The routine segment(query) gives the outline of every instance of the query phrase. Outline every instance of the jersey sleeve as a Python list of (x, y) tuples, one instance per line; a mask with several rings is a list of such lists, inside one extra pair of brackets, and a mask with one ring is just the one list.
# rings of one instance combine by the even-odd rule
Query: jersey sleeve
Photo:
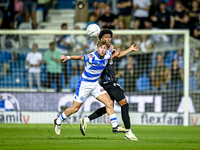
[(84, 61), (88, 62), (92, 60), (92, 54), (90, 53), (91, 54), (86, 54), (82, 55), (84, 56)]

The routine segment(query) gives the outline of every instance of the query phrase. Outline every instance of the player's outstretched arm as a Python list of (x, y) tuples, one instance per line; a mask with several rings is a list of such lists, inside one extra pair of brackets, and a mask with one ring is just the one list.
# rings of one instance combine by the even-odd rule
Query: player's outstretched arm
[(126, 55), (132, 51), (138, 51), (139, 49), (139, 48), (136, 44), (132, 44), (129, 48), (125, 50), (120, 52), (120, 55), (116, 56), (116, 57), (120, 58)]
[(70, 59), (77, 60), (84, 60), (84, 56), (83, 55), (77, 56), (76, 55), (70, 56), (61, 55), (61, 57), (60, 57), (62, 62), (65, 62)]

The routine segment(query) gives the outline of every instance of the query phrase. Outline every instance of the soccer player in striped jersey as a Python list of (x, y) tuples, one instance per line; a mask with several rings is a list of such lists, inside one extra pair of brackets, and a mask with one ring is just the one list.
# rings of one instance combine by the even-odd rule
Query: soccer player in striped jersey
[[(101, 86), (105, 89), (113, 101), (116, 100), (116, 101), (121, 107), (122, 119), (124, 123), (125, 127), (125, 128), (129, 130), (126, 134), (124, 139), (138, 141), (138, 138), (132, 133), (130, 125), (131, 125), (130, 121), (129, 112), (129, 106), (124, 94), (124, 92), (121, 88), (116, 79), (113, 66), (113, 62), (111, 60), (107, 65), (102, 74), (101, 73), (100, 82)], [(94, 119), (95, 119), (101, 116), (106, 113), (106, 109), (107, 108), (103, 107), (97, 110), (92, 114), (85, 118), (80, 119), (80, 128), (84, 129), (86, 133), (86, 131), (87, 123)], [(110, 46), (108, 47), (113, 49), (113, 45), (111, 45), (112, 35), (113, 35), (112, 31), (108, 29), (101, 30), (99, 37), (100, 40), (106, 40), (109, 45)], [(119, 58), (124, 56), (133, 51), (137, 51), (140, 49), (136, 46), (138, 45), (132, 44), (131, 47), (126, 50), (120, 52), (120, 54), (115, 57), (118, 57)], [(84, 121), (84, 125), (83, 123)]]
[[(102, 40), (97, 43), (97, 49), (96, 51), (89, 54), (77, 56), (69, 56), (61, 55), (61, 59), (63, 63), (64, 62), (70, 59), (77, 60), (82, 60), (86, 62), (85, 65), (85, 69), (80, 78), (77, 85), (74, 96), (73, 101), (73, 105), (69, 108), (66, 109), (60, 116), (60, 117), (54, 120), (55, 127), (55, 131), (57, 135), (60, 135), (61, 129), (61, 124), (63, 120), (64, 120), (72, 114), (78, 111), (81, 106), (86, 99), (90, 94), (94, 96), (96, 99), (100, 101), (106, 105), (106, 111), (110, 119), (113, 129), (113, 133), (123, 132), (123, 133), (128, 131), (118, 125), (116, 115), (113, 108), (113, 103), (106, 91), (100, 86), (98, 80), (101, 74), (105, 68), (108, 62), (110, 61), (116, 56), (120, 54), (120, 49), (118, 49), (112, 56), (112, 51), (111, 49), (107, 49), (108, 45), (106, 40)], [(81, 131), (83, 135), (85, 135), (85, 131), (83, 128)]]

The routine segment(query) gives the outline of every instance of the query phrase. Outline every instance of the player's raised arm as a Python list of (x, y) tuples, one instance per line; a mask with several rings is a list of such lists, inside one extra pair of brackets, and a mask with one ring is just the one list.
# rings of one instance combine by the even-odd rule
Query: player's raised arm
[(129, 48), (125, 50), (120, 52), (120, 54), (116, 56), (116, 57), (120, 58), (126, 55), (132, 51), (138, 51), (139, 49), (139, 48), (136, 44), (132, 44)]
[(61, 56), (60, 58), (62, 62), (65, 62), (70, 59), (77, 60), (84, 60), (84, 56), (82, 55), (77, 56), (79, 55), (68, 56), (62, 55)]

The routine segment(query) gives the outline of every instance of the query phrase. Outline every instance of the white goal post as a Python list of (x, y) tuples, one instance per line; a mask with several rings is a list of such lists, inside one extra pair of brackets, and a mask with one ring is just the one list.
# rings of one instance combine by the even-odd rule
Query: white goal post
[[(189, 58), (190, 54), (189, 41), (190, 37), (189, 30), (113, 30), (113, 33), (116, 35), (140, 35), (144, 34), (149, 35), (158, 34), (177, 35), (183, 35), (184, 37), (184, 46), (183, 44), (184, 50), (184, 100), (185, 104), (184, 117), (184, 126), (188, 126), (189, 122), (188, 102), (189, 94)], [(66, 31), (60, 30), (0, 30), (0, 35), (8, 35), (6, 34), (15, 35), (27, 34), (34, 35), (40, 34), (53, 35), (60, 35), (75, 34), (73, 35), (82, 34), (87, 34), (86, 31), (87, 30), (78, 30), (80, 31), (74, 30), (64, 30)]]

